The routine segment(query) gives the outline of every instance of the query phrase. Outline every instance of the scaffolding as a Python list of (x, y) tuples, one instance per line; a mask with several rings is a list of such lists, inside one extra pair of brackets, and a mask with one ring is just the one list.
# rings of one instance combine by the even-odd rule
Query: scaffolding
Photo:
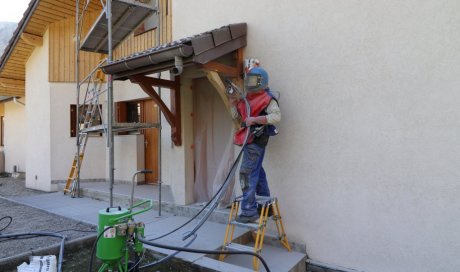
[[(104, 65), (113, 62), (113, 50), (149, 16), (154, 13), (158, 14), (158, 1), (150, 0), (93, 0), (101, 3), (102, 11), (81, 43), (83, 21), (88, 7), (92, 0), (86, 0), (82, 5), (80, 0), (76, 0), (76, 48), (76, 60), (75, 64), (77, 101), (76, 143), (77, 149), (64, 193), (70, 192), (72, 196), (80, 196), (80, 173), (88, 136), (92, 133), (102, 133), (106, 136), (109, 160), (110, 206), (113, 206), (114, 166), (114, 133), (118, 132), (160, 127), (159, 123), (115, 123), (114, 117), (113, 82), (112, 76), (108, 76), (105, 80), (105, 89), (101, 87), (105, 77), (100, 68)], [(107, 58), (101, 57), (100, 63), (80, 81), (80, 51), (85, 51), (103, 54), (107, 54)], [(107, 103), (107, 113), (105, 119), (98, 104), (99, 97), (106, 93)], [(81, 90), (86, 84), (86, 93), (81, 101)], [(95, 118), (101, 119), (101, 124), (94, 125)]]

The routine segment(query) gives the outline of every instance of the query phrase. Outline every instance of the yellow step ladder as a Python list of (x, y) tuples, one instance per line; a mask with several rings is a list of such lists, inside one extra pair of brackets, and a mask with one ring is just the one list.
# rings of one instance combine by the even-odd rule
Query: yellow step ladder
[[(239, 197), (232, 203), (224, 239), (223, 246), (223, 251), (251, 251), (257, 254), (261, 253), (265, 236), (266, 229), (270, 210), (272, 213), (271, 217), (275, 224), (277, 229), (278, 239), (284, 248), (285, 247), (291, 253), (291, 248), (286, 235), (279, 208), (277, 197), (263, 197), (257, 196), (256, 200), (259, 205), (262, 206), (258, 222), (254, 223), (241, 223), (236, 221), (242, 197)], [(255, 242), (254, 247), (235, 243), (233, 241), (235, 226), (238, 226), (248, 228), (255, 232)], [(253, 257), (253, 267), (254, 271), (258, 271), (260, 265), (258, 257)], [(227, 255), (223, 254), (219, 256), (219, 260), (223, 261)]]
[[(92, 72), (88, 77), (89, 82), (81, 109), (80, 115), (77, 126), (80, 126), (80, 132), (77, 136), (77, 143), (79, 151), (79, 156), (75, 154), (66, 184), (64, 190), (63, 189), (64, 194), (70, 193), (71, 197), (74, 197), (77, 192), (77, 183), (79, 171), (77, 170), (81, 167), (88, 139), (88, 132), (86, 130), (92, 127), (95, 120), (99, 118), (102, 120), (101, 110), (99, 102), (99, 97), (105, 91), (101, 91), (105, 75), (101, 72), (100, 67), (104, 60), (101, 61), (101, 62)], [(103, 56), (101, 55), (101, 60)]]

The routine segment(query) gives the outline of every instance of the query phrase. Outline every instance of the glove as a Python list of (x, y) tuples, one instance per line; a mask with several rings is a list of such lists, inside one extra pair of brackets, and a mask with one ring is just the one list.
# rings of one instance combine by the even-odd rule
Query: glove
[(260, 116), (256, 117), (250, 117), (246, 118), (245, 122), (247, 127), (259, 124), (266, 124), (267, 122), (267, 120), (265, 116)]

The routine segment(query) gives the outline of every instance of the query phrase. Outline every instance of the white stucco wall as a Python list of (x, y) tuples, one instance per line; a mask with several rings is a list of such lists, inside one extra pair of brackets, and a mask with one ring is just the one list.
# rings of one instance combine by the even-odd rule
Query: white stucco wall
[[(114, 164), (115, 170), (114, 179), (120, 181), (127, 181), (131, 182), (134, 173), (145, 168), (144, 135), (142, 134), (135, 134), (133, 135), (116, 135), (114, 138), (114, 155), (115, 153)], [(146, 179), (143, 174), (137, 174), (135, 181), (138, 182), (142, 182)]]
[[(4, 103), (4, 144), (5, 166), (5, 172), (13, 172), (13, 167), (17, 166), (21, 172), (26, 171), (26, 137), (27, 133), (26, 122), (26, 111), (24, 106), (11, 101), (11, 102)], [(19, 101), (24, 103), (26, 99), (20, 99)]]
[[(66, 180), (69, 174), (76, 150), (76, 138), (70, 136), (70, 104), (76, 104), (76, 83), (50, 83), (51, 95), (50, 94), (51, 107), (51, 149), (52, 181), (59, 181)], [(89, 136), (80, 174), (81, 179), (105, 179), (105, 168), (106, 156), (105, 158), (106, 142), (105, 137), (101, 136)], [(101, 104), (103, 104), (105, 99), (102, 99)], [(83, 89), (81, 96), (84, 96)], [(106, 107), (103, 106), (103, 112)]]
[(248, 22), (248, 44), (245, 50), (245, 57), (258, 57), (269, 74), (272, 89), (280, 91), (283, 116), (279, 135), (271, 140), (266, 155), (265, 165), (273, 194), (278, 196), (288, 235), (292, 240), (306, 243), (309, 258), (327, 263), (367, 271), (457, 271), (460, 266), (460, 219), (457, 215), (460, 207), (458, 178), (460, 173), (457, 163), (460, 159), (458, 94), (460, 62), (460, 19), (458, 0), (360, 1), (356, 0), (290, 1), (262, 0), (246, 1), (200, 0), (196, 1), (176, 0), (173, 4), (173, 40), (232, 23)]
[(24, 141), (26, 148), (26, 161), (27, 165), (26, 178), (26, 187), (36, 189), (47, 191), (51, 191), (51, 163), (50, 159), (51, 154), (50, 149), (51, 140), (50, 127), (51, 123), (50, 114), (50, 86), (48, 80), (48, 73), (49, 67), (48, 63), (49, 49), (48, 44), (49, 38), (49, 34), (47, 31), (43, 37), (43, 45), (34, 49), (26, 64), (26, 78), (25, 82), (26, 94), (26, 105), (25, 109), (27, 122), (26, 123), (26, 141)]

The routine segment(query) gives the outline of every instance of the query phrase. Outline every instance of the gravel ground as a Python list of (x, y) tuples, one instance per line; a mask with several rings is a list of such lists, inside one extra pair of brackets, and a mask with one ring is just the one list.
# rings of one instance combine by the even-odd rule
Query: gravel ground
[(25, 180), (23, 179), (16, 179), (9, 177), (5, 178), (0, 178), (0, 196), (6, 198), (17, 196), (28, 196), (40, 194), (46, 194), (46, 192), (30, 189), (25, 188)]
[[(0, 219), (0, 232), (3, 234), (37, 232), (58, 232), (67, 235), (67, 241), (86, 236), (94, 235), (96, 231), (96, 227), (88, 224), (49, 213), (45, 211), (13, 202), (7, 199), (9, 197), (34, 195), (45, 193), (39, 191), (26, 189), (24, 185), (24, 180), (20, 180), (9, 178), (0, 178), (0, 218), (11, 216), (13, 221), (9, 224), (9, 218)], [(4, 239), (0, 239), (0, 260), (12, 256), (32, 250), (59, 244), (61, 239), (50, 237), (38, 237), (34, 238), (8, 240)]]

